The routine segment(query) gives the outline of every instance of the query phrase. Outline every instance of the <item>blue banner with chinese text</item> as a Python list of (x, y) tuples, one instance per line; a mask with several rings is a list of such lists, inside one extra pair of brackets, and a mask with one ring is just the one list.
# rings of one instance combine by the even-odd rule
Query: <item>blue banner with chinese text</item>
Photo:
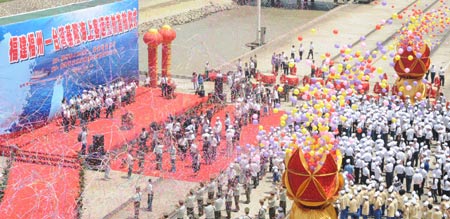
[(15, 132), (44, 123), (59, 114), (63, 97), (68, 99), (79, 94), (84, 90), (108, 83), (122, 77), (126, 81), (138, 79), (138, 0), (124, 0), (117, 2), (53, 16), (30, 20), (0, 27), (0, 135)]

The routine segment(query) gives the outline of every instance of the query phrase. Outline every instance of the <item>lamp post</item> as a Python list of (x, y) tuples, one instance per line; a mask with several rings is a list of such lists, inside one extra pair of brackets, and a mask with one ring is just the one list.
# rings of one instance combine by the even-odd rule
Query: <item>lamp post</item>
[(257, 42), (259, 46), (262, 44), (261, 39), (261, 0), (257, 0)]
[(148, 32), (144, 34), (143, 41), (147, 44), (148, 48), (148, 72), (150, 79), (150, 87), (156, 88), (158, 79), (157, 76), (157, 50), (158, 46), (162, 41), (162, 37), (158, 30), (153, 28), (148, 31)]

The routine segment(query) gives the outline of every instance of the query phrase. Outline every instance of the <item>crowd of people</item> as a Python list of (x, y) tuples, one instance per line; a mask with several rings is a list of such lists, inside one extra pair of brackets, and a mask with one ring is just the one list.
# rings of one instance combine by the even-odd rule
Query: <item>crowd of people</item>
[(245, 214), (238, 218), (266, 218), (266, 214), (271, 218), (284, 218), (286, 211), (286, 190), (280, 182), (280, 177), (285, 168), (283, 160), (285, 155), (278, 153), (274, 153), (263, 150), (258, 151), (248, 146), (242, 149), (238, 147), (239, 154), (235, 161), (229, 165), (227, 169), (223, 171), (215, 178), (211, 178), (210, 182), (201, 182), (199, 187), (195, 189), (191, 189), (185, 200), (179, 201), (175, 215), (176, 218), (196, 218), (204, 215), (206, 219), (235, 218), (231, 216), (233, 212), (238, 212), (240, 209), (241, 194), (245, 195), (245, 204), (249, 204), (252, 201), (250, 197), (252, 190), (258, 188), (260, 180), (264, 178), (268, 171), (273, 172), (273, 177), (274, 188), (267, 197), (262, 197), (259, 201), (261, 207), (254, 215), (250, 215), (250, 208), (245, 208)]
[(79, 119), (79, 126), (86, 126), (88, 122), (100, 118), (102, 112), (105, 108), (106, 118), (111, 117), (112, 119), (114, 110), (122, 105), (129, 104), (135, 101), (136, 89), (138, 85), (134, 80), (126, 84), (122, 79), (118, 81), (104, 86), (100, 85), (89, 90), (83, 90), (82, 94), (72, 97), (68, 100), (64, 98), (61, 106), (62, 122), (65, 132), (68, 132), (75, 127)]
[[(449, 218), (450, 202), (450, 108), (445, 96), (441, 93), (436, 100), (426, 99), (414, 102), (390, 95), (374, 98), (370, 95), (358, 94), (348, 96), (344, 104), (332, 103), (336, 114), (341, 115), (333, 117), (334, 131), (343, 155), (342, 173), (345, 178), (345, 185), (336, 201), (335, 206), (340, 218), (432, 218)], [(296, 128), (303, 125), (312, 131), (311, 124), (307, 125), (302, 119), (293, 119), (283, 127), (272, 128), (267, 132), (261, 131), (257, 137), (261, 145), (253, 146), (238, 146), (242, 126), (250, 123), (257, 124), (261, 116), (269, 114), (280, 105), (281, 99), (295, 96), (288, 85), (265, 86), (260, 82), (254, 82), (257, 70), (256, 55), (247, 63), (237, 62), (236, 71), (226, 74), (227, 80), (235, 110), (226, 114), (225, 118), (215, 117), (215, 113), (219, 110), (218, 105), (209, 109), (193, 110), (182, 115), (171, 116), (162, 124), (152, 124), (148, 132), (144, 127), (137, 140), (138, 150), (130, 150), (123, 165), (129, 165), (128, 177), (133, 173), (134, 162), (138, 160), (139, 172), (143, 170), (145, 154), (151, 151), (156, 156), (155, 169), (162, 170), (163, 154), (168, 153), (171, 160), (170, 172), (176, 172), (176, 161), (191, 161), (193, 172), (198, 173), (202, 164), (209, 165), (213, 164), (217, 156), (237, 156), (236, 160), (225, 170), (208, 182), (201, 183), (199, 188), (191, 190), (185, 199), (178, 202), (176, 213), (177, 218), (204, 216), (208, 219), (225, 217), (231, 219), (231, 212), (240, 210), (239, 202), (241, 194), (245, 194), (246, 203), (251, 202), (250, 195), (268, 171), (272, 174), (271, 178), (276, 187), (267, 198), (259, 199), (261, 207), (252, 217), (248, 208), (242, 218), (284, 218), (286, 214), (286, 190), (280, 182), (282, 175), (286, 168), (284, 163), (285, 151), (275, 139), (305, 135)], [(293, 46), (290, 58), (282, 53), (273, 57), (272, 62), (275, 73), (282, 69), (284, 74), (290, 74), (290, 69), (284, 70), (296, 56), (303, 60), (303, 48), (301, 44), (297, 51)], [(98, 97), (112, 97), (114, 103), (126, 102), (127, 98), (122, 95), (116, 96), (106, 88), (87, 92), (81, 101), (90, 94), (89, 101), (100, 99), (101, 107), (106, 103)], [(205, 75), (194, 73), (192, 80), (195, 91), (204, 90), (203, 82), (208, 80), (210, 68), (205, 66)], [(93, 113), (80, 114), (80, 119), (84, 122), (97, 117), (95, 106)], [(308, 108), (302, 108), (303, 101), (295, 101), (299, 116), (306, 115)], [(222, 141), (226, 145), (225, 150), (220, 152), (217, 148)], [(122, 91), (124, 87), (127, 95), (127, 86), (121, 84), (117, 90)], [(312, 41), (309, 50), (313, 54)], [(433, 75), (443, 83), (444, 79)], [(148, 209), (153, 209), (149, 200)], [(434, 66), (430, 71), (432, 77)]]
[(339, 122), (339, 131), (341, 150), (344, 155), (344, 171), (348, 182), (338, 201), (341, 218), (375, 217), (400, 218), (442, 218), (450, 208), (448, 200), (450, 192), (450, 158), (450, 151), (448, 146), (450, 142), (450, 112), (445, 98), (442, 94), (434, 104), (428, 99), (412, 104), (408, 99), (404, 102), (395, 96), (391, 96), (377, 100), (353, 97), (352, 103), (359, 105), (359, 110), (354, 110), (348, 105), (340, 109), (348, 120)]

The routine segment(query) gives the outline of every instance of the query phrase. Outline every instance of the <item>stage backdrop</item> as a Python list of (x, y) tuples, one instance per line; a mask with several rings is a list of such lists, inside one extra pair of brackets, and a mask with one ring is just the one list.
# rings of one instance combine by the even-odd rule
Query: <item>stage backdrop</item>
[(0, 135), (20, 131), (44, 123), (59, 114), (63, 97), (67, 99), (79, 94), (85, 89), (93, 88), (98, 85), (106, 84), (119, 78), (123, 78), (128, 81), (138, 79), (138, 10), (138, 0), (125, 0), (114, 3), (108, 4), (53, 16), (35, 19), (0, 27)]

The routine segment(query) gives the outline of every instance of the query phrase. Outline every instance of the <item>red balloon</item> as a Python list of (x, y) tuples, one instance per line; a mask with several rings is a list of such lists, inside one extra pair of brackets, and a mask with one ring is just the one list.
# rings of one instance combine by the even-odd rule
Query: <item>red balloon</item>
[(338, 30), (336, 29), (334, 29), (333, 32), (333, 34), (337, 35), (338, 34)]
[(380, 30), (381, 29), (381, 25), (377, 24), (379, 25), (376, 25), (376, 30)]
[(298, 36), (298, 41), (302, 41), (304, 39), (300, 36)]

